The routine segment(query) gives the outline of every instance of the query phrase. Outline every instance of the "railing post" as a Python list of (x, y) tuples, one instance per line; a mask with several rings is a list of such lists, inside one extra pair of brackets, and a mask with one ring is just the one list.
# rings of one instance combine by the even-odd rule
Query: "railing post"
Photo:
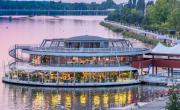
[(28, 73), (28, 82), (29, 84), (30, 77), (29, 70)]
[(74, 78), (73, 85), (75, 85), (75, 79), (76, 81), (75, 73), (74, 71)]
[(59, 84), (59, 72), (57, 72), (57, 78), (56, 81), (57, 79), (57, 84)]

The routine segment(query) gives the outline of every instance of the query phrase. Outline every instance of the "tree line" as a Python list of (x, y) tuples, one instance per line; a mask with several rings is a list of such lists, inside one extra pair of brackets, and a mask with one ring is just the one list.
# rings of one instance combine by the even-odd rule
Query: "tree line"
[(25, 9), (23, 10), (27, 9), (30, 10), (32, 9), (37, 10), (35, 9), (40, 10), (48, 10), (46, 9), (51, 10), (101, 10), (112, 9), (116, 9), (122, 5), (118, 5), (112, 0), (107, 0), (101, 3), (102, 4), (95, 3), (97, 2), (87, 3), (66, 3), (59, 1), (61, 2), (47, 1), (13, 1), (5, 0), (1, 0), (0, 3), (0, 9)]
[(157, 0), (155, 3), (151, 1), (147, 3), (146, 4), (144, 0), (129, 0), (129, 2), (125, 5), (122, 7), (115, 10), (114, 12), (110, 13), (106, 19), (109, 20), (130, 24), (139, 25), (145, 29), (147, 29), (153, 31), (158, 31), (162, 33), (169, 33), (170, 30), (174, 30), (178, 32), (180, 32), (180, 1), (176, 0)]

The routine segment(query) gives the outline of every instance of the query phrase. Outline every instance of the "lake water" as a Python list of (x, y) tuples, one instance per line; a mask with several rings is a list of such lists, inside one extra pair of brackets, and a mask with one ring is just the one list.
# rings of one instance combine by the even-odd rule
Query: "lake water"
[[(160, 96), (161, 94), (166, 88), (158, 86), (148, 86), (142, 85), (122, 87), (95, 88), (81, 88), (77, 89), (63, 88), (39, 88), (25, 87), (6, 84), (0, 82), (0, 109), (3, 110), (39, 110), (62, 110), (66, 109), (79, 110), (95, 109), (99, 110), (117, 107), (121, 107), (139, 101), (150, 101)], [(94, 35), (113, 38), (122, 38), (122, 35), (115, 33), (98, 24), (106, 17), (104, 16), (68, 16), (52, 17), (43, 16), (39, 17), (27, 18), (21, 17), (23, 18), (15, 17), (12, 21), (4, 17), (0, 19), (0, 59), (1, 63), (0, 72), (0, 77), (2, 78), (4, 73), (3, 69), (3, 65), (8, 63), (11, 59), (8, 54), (8, 49), (15, 44), (36, 44), (41, 43), (43, 39), (50, 38), (63, 38), (72, 37), (78, 35)], [(134, 40), (131, 40), (136, 47), (139, 46), (141, 47), (145, 45)]]

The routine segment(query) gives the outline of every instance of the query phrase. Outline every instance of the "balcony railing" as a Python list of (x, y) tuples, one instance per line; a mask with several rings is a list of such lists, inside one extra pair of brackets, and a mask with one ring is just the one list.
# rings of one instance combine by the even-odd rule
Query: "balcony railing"
[(67, 53), (65, 52), (74, 53), (78, 52), (83, 53), (107, 53), (105, 52), (112, 53), (118, 53), (133, 52), (145, 52), (149, 51), (149, 49), (143, 48), (131, 48), (133, 47), (127, 48), (114, 47), (104, 48), (73, 48), (57, 47), (41, 47), (37, 45), (16, 45), (16, 48), (23, 49), (23, 50), (36, 51), (40, 51), (45, 52), (43, 51), (50, 52), (58, 52)]
[(29, 64), (29, 66), (33, 65), (31, 66), (36, 66), (51, 67), (112, 67), (127, 66), (131, 64), (127, 62), (128, 63), (124, 63), (118, 64), (119, 63), (109, 64), (33, 64), (26, 62), (17, 62), (15, 63), (15, 62), (10, 64), (12, 65), (10, 66), (14, 67), (15, 65), (28, 66)]
[[(113, 67), (126, 66), (131, 64), (127, 63), (124, 63), (120, 64), (116, 63), (117, 64), (44, 64), (34, 65), (37, 66), (47, 66), (60, 67)], [(33, 65), (35, 64), (30, 64)]]

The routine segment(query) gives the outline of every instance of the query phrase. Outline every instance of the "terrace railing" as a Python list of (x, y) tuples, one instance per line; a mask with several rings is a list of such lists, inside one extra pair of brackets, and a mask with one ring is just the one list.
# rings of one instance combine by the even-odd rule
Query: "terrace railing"
[[(39, 64), (39, 66), (48, 66), (61, 67), (112, 67), (125, 66), (129, 65), (129, 63), (124, 63), (119, 65), (118, 63), (113, 63), (115, 64), (49, 64), (47, 65), (43, 64)], [(38, 66), (37, 64), (36, 66)]]
[(51, 67), (112, 67), (127, 66), (131, 64), (127, 63), (123, 63), (119, 65), (118, 63), (110, 64), (45, 64), (47, 65), (43, 64), (33, 64), (26, 62), (17, 62), (15, 63), (10, 63), (12, 64), (11, 67), (14, 67), (18, 65), (21, 66), (28, 66), (26, 67), (31, 66), (36, 66)]
[(121, 48), (117, 47), (101, 48), (73, 48), (57, 47), (42, 47), (35, 45), (16, 45), (17, 48), (20, 48), (24, 50), (35, 51), (39, 51), (46, 52), (44, 51), (51, 52), (62, 52), (66, 53), (66, 52), (70, 53), (74, 53), (78, 52), (83, 53), (107, 53), (105, 52), (114, 53), (133, 52), (145, 52), (149, 50), (150, 49), (142, 48)]

